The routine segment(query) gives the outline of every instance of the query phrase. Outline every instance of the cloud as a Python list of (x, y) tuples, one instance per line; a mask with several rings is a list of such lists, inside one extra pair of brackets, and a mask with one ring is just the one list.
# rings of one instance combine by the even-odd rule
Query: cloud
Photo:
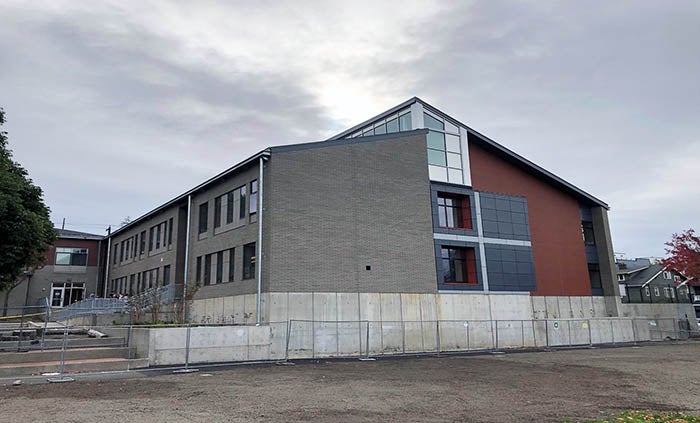
[(697, 160), (700, 56), (694, 53), (694, 41), (700, 38), (700, 5), (685, 0), (666, 4), (630, 2), (557, 3), (496, 1), (296, 2), (130, 2), (8, 1), (0, 5), (0, 88), (15, 156), (44, 188), (56, 219), (68, 215), (73, 222), (118, 223), (123, 216), (143, 213), (261, 149), (273, 145), (323, 139), (416, 95), (611, 204), (613, 240), (631, 255), (661, 254), (667, 235), (691, 224), (700, 209), (692, 166)]

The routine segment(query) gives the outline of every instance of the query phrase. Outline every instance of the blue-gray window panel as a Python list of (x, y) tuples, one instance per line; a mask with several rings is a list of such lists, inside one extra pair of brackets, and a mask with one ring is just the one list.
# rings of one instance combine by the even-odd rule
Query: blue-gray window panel
[(493, 244), (486, 244), (484, 248), (490, 291), (512, 291), (519, 292), (523, 291), (527, 292), (536, 290), (536, 284), (534, 264), (531, 247), (499, 245)]
[[(452, 234), (470, 236), (478, 236), (477, 223), (474, 196), (474, 191), (466, 187), (443, 183), (431, 182), (431, 207), (433, 219), (433, 229), (434, 233)], [(469, 197), (470, 211), (472, 226), (472, 230), (462, 229), (456, 229), (442, 228), (439, 226), (439, 222), (437, 198), (438, 192), (461, 195)]]
[(528, 220), (526, 198), (490, 193), (480, 192), (481, 213), (483, 224), (483, 232), (485, 237), (490, 238), (509, 239), (526, 241), (530, 241), (530, 236)]
[[(436, 272), (438, 290), (469, 291), (483, 291), (483, 282), (481, 272), (481, 263), (480, 256), (481, 252), (478, 243), (467, 242), (448, 240), (435, 240), (434, 244), (435, 248)], [(444, 276), (441, 264), (441, 247), (457, 247), (474, 248), (475, 254), (475, 262), (476, 274), (478, 283), (474, 285), (468, 284), (443, 284)]]

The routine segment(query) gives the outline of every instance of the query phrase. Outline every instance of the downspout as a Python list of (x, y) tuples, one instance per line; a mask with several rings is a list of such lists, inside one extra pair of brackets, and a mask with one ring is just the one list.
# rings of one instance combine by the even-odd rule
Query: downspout
[(101, 245), (103, 240), (99, 240), (98, 243), (97, 260), (97, 264), (96, 281), (95, 288), (94, 297), (97, 297), (97, 290), (99, 286), (100, 270), (100, 266), (101, 250), (102, 246)]
[(183, 322), (184, 323), (188, 322), (188, 318), (187, 313), (188, 309), (187, 302), (187, 284), (189, 264), (190, 231), (191, 209), (191, 195), (192, 194), (188, 195), (187, 210), (186, 236), (185, 243), (183, 286)]
[(107, 298), (107, 289), (109, 277), (110, 264), (111, 258), (111, 225), (107, 230), (108, 234), (107, 239), (107, 252), (105, 270), (105, 278), (104, 283), (103, 298)]
[(257, 285), (257, 308), (256, 325), (260, 325), (262, 319), (261, 300), (262, 278), (262, 250), (263, 220), (263, 172), (264, 158), (260, 156), (259, 161), (258, 193), (258, 233), (256, 257)]

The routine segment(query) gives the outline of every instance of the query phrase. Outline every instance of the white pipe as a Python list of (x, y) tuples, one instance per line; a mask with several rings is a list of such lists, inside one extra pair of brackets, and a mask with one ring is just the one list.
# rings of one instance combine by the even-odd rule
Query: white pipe
[(187, 310), (188, 310), (186, 298), (187, 296), (187, 286), (189, 263), (190, 230), (191, 210), (191, 195), (192, 194), (188, 195), (187, 210), (187, 220), (186, 227), (185, 248), (184, 268), (183, 283), (183, 301), (182, 303), (184, 308), (183, 313), (183, 322), (188, 322)]
[(260, 157), (259, 162), (258, 194), (258, 211), (257, 209), (258, 217), (258, 235), (256, 256), (257, 278), (257, 314), (256, 323), (258, 326), (261, 322), (261, 299), (262, 277), (262, 248), (263, 200), (263, 169), (264, 161), (263, 157)]
[(108, 243), (107, 247), (107, 251), (105, 271), (105, 278), (103, 296), (105, 298), (108, 298), (107, 289), (109, 281), (109, 274), (111, 259), (111, 235), (108, 235), (107, 242)]

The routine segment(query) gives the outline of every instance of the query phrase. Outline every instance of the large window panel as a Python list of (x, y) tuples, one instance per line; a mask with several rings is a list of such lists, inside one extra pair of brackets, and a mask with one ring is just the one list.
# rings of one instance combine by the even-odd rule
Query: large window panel
[(428, 163), (432, 165), (447, 166), (447, 162), (444, 151), (428, 149)]
[(428, 148), (438, 150), (445, 150), (445, 135), (441, 133), (433, 131), (429, 131), (427, 136), (427, 140)]

